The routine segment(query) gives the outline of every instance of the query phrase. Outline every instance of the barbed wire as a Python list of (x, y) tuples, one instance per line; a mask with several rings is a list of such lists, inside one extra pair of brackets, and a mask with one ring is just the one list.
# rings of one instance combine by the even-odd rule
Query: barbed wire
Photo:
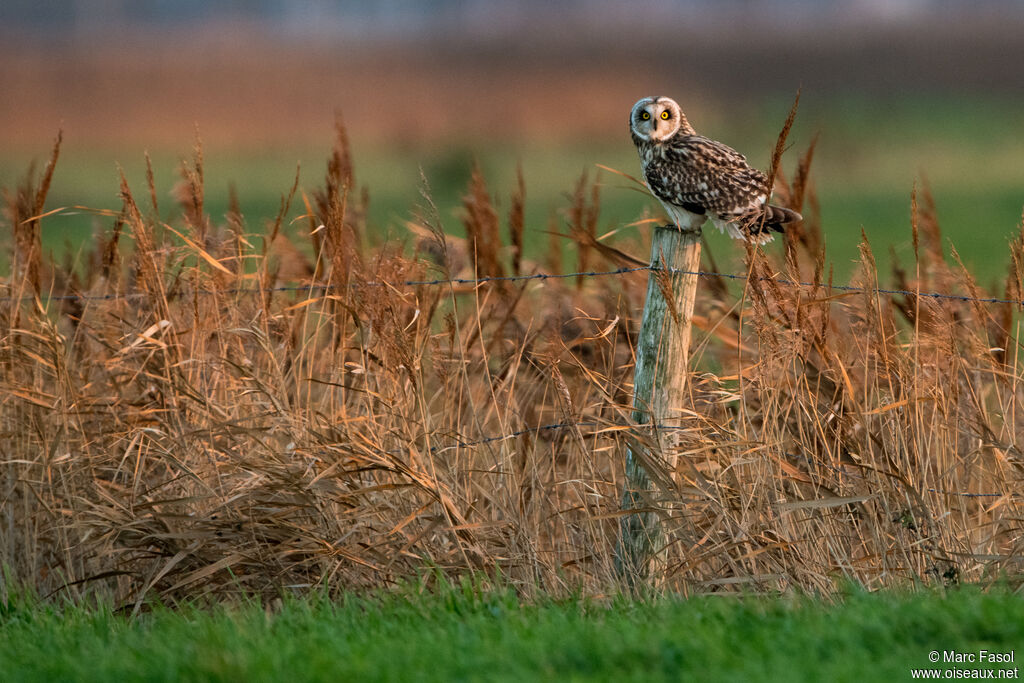
[[(523, 428), (506, 434), (494, 435), (471, 441), (456, 439), (447, 445), (430, 447), (429, 452), (435, 454), (454, 448), (470, 448), (520, 437), (527, 434), (564, 429), (576, 429), (582, 427), (595, 427), (601, 429), (582, 436), (596, 437), (610, 429), (620, 433), (627, 426), (591, 421), (554, 423)], [(1021, 496), (1020, 494), (962, 492), (931, 488), (927, 488), (926, 491), (932, 493), (967, 498), (995, 498)], [(864, 478), (863, 476), (851, 473), (842, 468), (807, 457), (785, 452), (786, 457), (804, 461), (808, 464), (824, 466), (842, 476)], [(674, 431), (687, 430), (685, 426), (657, 424), (652, 428), (665, 431)], [(653, 426), (638, 424), (634, 427), (650, 428)]]
[[(602, 271), (583, 271), (568, 273), (536, 273), (527, 275), (489, 276), (473, 278), (441, 278), (430, 280), (380, 281), (376, 280), (343, 284), (315, 284), (252, 288), (201, 289), (189, 292), (201, 295), (224, 294), (228, 295), (293, 292), (324, 292), (363, 287), (411, 287), (453, 285), (480, 285), (492, 283), (553, 280), (586, 277), (601, 277), (621, 275), (645, 271), (664, 272), (675, 275), (692, 275), (705, 278), (720, 278), (738, 281), (763, 282), (772, 282), (779, 285), (820, 289), (850, 293), (863, 293), (880, 295), (897, 295), (988, 304), (1011, 304), (1024, 307), (1024, 300), (995, 297), (977, 297), (966, 295), (916, 290), (863, 287), (794, 280), (786, 278), (761, 276), (755, 277), (743, 274), (656, 267), (647, 265)], [(42, 301), (100, 301), (144, 298), (151, 295), (143, 292), (95, 294), (71, 294), (39, 296)], [(29, 301), (36, 299), (34, 295), (0, 297), (0, 302)]]

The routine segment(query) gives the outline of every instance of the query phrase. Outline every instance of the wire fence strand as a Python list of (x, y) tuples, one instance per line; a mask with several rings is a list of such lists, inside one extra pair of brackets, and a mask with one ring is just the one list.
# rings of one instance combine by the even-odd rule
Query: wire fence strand
[[(194, 293), (202, 295), (224, 294), (229, 295), (292, 292), (328, 292), (363, 287), (414, 287), (456, 285), (482, 285), (491, 283), (554, 280), (587, 277), (608, 277), (646, 271), (662, 271), (677, 275), (692, 275), (705, 278), (718, 278), (755, 283), (772, 282), (778, 285), (818, 289), (851, 293), (864, 293), (878, 295), (896, 295), (987, 304), (1010, 304), (1024, 307), (1024, 300), (995, 297), (977, 297), (958, 294), (901, 289), (873, 288), (794, 280), (785, 278), (760, 276), (754, 277), (744, 274), (688, 270), (647, 266), (639, 266), (605, 271), (584, 271), (568, 273), (537, 273), (526, 275), (492, 276), (473, 278), (441, 278), (430, 280), (380, 281), (372, 280), (364, 282), (344, 284), (313, 284), (280, 286), (264, 288), (242, 288), (200, 289)], [(100, 301), (145, 298), (149, 294), (142, 292), (133, 293), (44, 295), (39, 298), (43, 301)], [(35, 299), (34, 295), (0, 297), (0, 302), (31, 301)]]
[[(581, 433), (585, 437), (595, 437), (610, 431), (621, 433), (632, 427), (649, 428), (666, 431), (687, 430), (683, 426), (659, 424), (651, 425), (635, 424), (629, 425), (591, 421), (553, 423), (527, 427), (508, 433), (488, 436), (475, 440), (465, 440), (455, 437), (450, 443), (443, 446), (434, 446), (429, 449), (430, 454), (437, 454), (455, 448), (471, 448), (503, 441), (534, 433), (564, 429), (578, 429), (582, 427), (598, 428), (594, 431)], [(1024, 493), (985, 493), (952, 491), (927, 487), (925, 491), (936, 494), (967, 498), (985, 498), (1024, 497)], [(864, 479), (862, 476), (818, 460), (785, 452), (786, 457), (803, 461), (809, 465), (820, 465), (835, 472), (841, 476)], [(404, 451), (395, 450), (388, 453), (397, 454)]]

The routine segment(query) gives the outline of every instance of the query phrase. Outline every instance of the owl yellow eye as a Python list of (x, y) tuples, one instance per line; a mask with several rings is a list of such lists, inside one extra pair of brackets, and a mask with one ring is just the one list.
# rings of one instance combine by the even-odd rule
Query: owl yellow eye
[(661, 113), (660, 117), (664, 120), (668, 120), (670, 117), (670, 113), (666, 110)]
[(644, 120), (649, 120), (651, 117), (650, 113), (646, 111), (642, 112), (641, 117)]

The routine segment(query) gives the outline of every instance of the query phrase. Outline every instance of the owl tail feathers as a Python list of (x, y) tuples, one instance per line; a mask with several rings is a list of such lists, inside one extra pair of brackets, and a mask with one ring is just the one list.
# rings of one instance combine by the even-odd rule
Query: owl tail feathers
[(802, 220), (802, 215), (795, 211), (773, 205), (767, 205), (763, 213), (748, 223), (746, 228), (752, 242), (764, 244), (773, 240), (772, 231), (781, 233), (785, 231), (784, 224)]
[[(781, 225), (782, 224), (802, 220), (802, 215), (795, 211), (785, 208), (772, 205), (768, 205), (765, 210), (764, 215), (764, 220), (765, 224)], [(782, 233), (782, 228), (777, 226), (776, 230)]]

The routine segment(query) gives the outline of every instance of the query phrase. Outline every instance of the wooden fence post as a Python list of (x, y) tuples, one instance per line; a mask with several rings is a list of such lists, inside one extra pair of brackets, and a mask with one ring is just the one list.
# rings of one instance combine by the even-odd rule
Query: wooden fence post
[(665, 543), (659, 515), (659, 500), (666, 493), (664, 485), (654, 485), (658, 469), (667, 474), (671, 469), (658, 466), (663, 454), (670, 450), (675, 434), (660, 429), (655, 425), (676, 425), (685, 406), (688, 354), (698, 275), (679, 272), (696, 273), (699, 269), (701, 245), (699, 231), (683, 232), (674, 226), (656, 227), (652, 236), (651, 268), (641, 326), (637, 342), (632, 420), (639, 425), (650, 424), (649, 439), (631, 441), (626, 455), (620, 536), (615, 559), (617, 573), (633, 590), (650, 577), (657, 577), (665, 568)]

